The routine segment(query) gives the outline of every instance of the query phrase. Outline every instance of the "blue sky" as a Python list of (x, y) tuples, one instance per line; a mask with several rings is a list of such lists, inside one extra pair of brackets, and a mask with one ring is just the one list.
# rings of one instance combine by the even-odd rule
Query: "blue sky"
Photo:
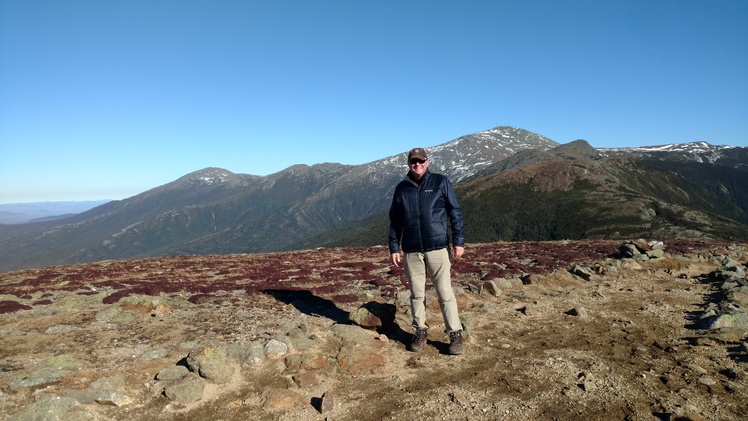
[(328, 162), (359, 164), (400, 153), (416, 146), (428, 147), (500, 125), (520, 127), (564, 143), (583, 138), (596, 147), (640, 146), (705, 141), (720, 145), (748, 146), (748, 1), (740, 0), (443, 1), (278, 1), (0, 0), (0, 203), (70, 200), (121, 199), (169, 182), (192, 171), (212, 166), (240, 173), (267, 175), (292, 165)]

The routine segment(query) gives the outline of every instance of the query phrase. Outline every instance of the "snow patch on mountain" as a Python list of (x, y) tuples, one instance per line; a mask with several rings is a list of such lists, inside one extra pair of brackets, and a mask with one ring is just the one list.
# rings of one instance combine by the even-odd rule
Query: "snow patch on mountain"
[(713, 145), (704, 141), (699, 141), (681, 144), (669, 144), (653, 146), (618, 148), (599, 148), (598, 151), (605, 156), (618, 155), (627, 153), (650, 154), (655, 155), (659, 153), (680, 153), (700, 163), (714, 163), (723, 157), (725, 152), (737, 148), (737, 147), (725, 145)]

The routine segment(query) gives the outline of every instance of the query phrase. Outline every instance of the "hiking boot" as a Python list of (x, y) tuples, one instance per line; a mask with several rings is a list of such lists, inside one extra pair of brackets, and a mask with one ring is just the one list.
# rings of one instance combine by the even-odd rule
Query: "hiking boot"
[(464, 346), (463, 347), (462, 329), (457, 331), (451, 332), (449, 334), (450, 340), (450, 344), (448, 350), (448, 354), (453, 355), (458, 355), (462, 353)]
[(410, 345), (410, 350), (413, 352), (420, 352), (423, 348), (427, 341), (428, 334), (427, 327), (422, 329), (417, 329), (414, 334), (412, 341)]

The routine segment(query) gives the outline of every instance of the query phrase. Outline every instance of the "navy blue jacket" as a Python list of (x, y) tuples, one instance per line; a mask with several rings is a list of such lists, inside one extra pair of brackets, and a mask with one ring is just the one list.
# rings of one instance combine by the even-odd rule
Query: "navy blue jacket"
[(432, 173), (427, 171), (422, 178), (421, 183), (417, 183), (408, 176), (396, 186), (389, 214), (390, 219), (389, 248), (391, 253), (399, 253), (401, 244), (403, 252), (425, 252), (449, 247), (448, 227), (451, 223), (452, 241), (455, 246), (464, 246), (464, 225), (461, 210), (451, 183), (447, 177), (440, 174)]

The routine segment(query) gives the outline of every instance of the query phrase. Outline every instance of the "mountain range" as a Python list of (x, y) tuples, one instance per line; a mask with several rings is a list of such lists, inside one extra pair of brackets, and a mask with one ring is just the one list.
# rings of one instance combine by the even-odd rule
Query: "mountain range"
[[(594, 149), (584, 139), (561, 145), (541, 135), (521, 129), (504, 126), (464, 136), (428, 149), (432, 171), (447, 175), (453, 182), (465, 216), (467, 242), (609, 238), (694, 238), (748, 241), (748, 148), (711, 145), (705, 142), (634, 148)], [(407, 172), (405, 153), (360, 165), (335, 164), (297, 165), (267, 176), (236, 174), (221, 168), (204, 168), (125, 200), (113, 201), (65, 219), (0, 226), (0, 271), (115, 259), (190, 254), (256, 253), (329, 246), (369, 246), (387, 243), (387, 211), (395, 185)]]
[(0, 204), (0, 224), (14, 224), (55, 219), (63, 219), (96, 207), (109, 201), (110, 200), (99, 200), (95, 201), (64, 201), (48, 202), (16, 203)]

